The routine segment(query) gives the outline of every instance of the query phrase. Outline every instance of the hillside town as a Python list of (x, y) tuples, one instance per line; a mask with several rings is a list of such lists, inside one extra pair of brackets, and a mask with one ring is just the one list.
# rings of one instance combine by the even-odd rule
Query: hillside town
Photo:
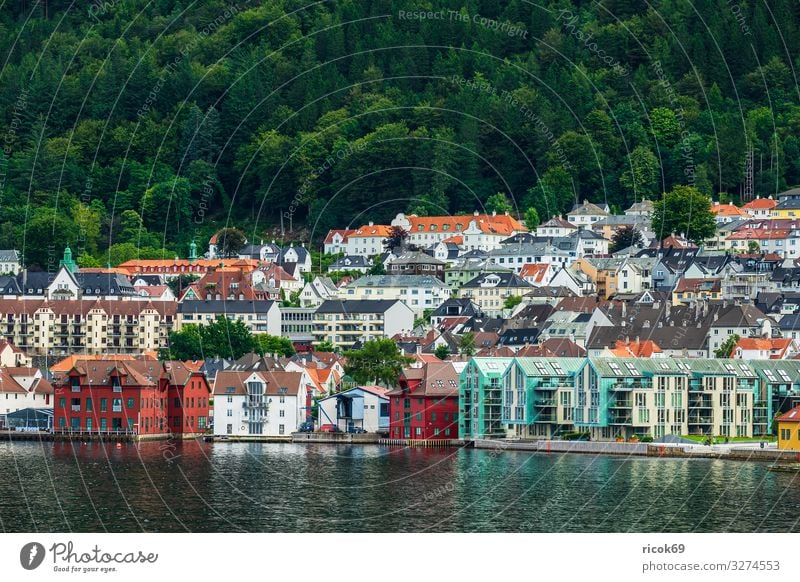
[[(369, 434), (397, 443), (420, 441), (451, 444), (487, 439), (567, 439), (647, 441), (671, 436), (711, 438), (778, 438), (780, 446), (796, 446), (793, 430), (778, 428), (800, 404), (800, 188), (769, 198), (755, 198), (743, 205), (713, 203), (715, 233), (698, 242), (685, 233), (655, 233), (652, 202), (643, 200), (615, 215), (608, 206), (583, 200), (564, 216), (552, 216), (530, 227), (507, 211), (436, 217), (399, 214), (388, 224), (371, 223), (328, 231), (318, 248), (308, 242), (249, 241), (240, 236), (234, 245), (231, 227), (218, 231), (202, 249), (193, 241), (185, 258), (130, 260), (113, 267), (79, 268), (68, 245), (52, 271), (28, 270), (18, 250), (0, 250), (0, 427), (10, 431), (46, 431), (54, 435), (140, 438), (291, 439), (292, 435), (324, 433)], [(215, 326), (222, 326), (225, 346), (210, 348)], [(245, 343), (234, 347), (232, 325)]]

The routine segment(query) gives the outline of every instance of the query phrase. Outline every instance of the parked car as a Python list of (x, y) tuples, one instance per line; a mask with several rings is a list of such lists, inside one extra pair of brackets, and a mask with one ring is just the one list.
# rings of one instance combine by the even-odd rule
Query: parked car
[(364, 429), (359, 427), (351, 428), (349, 432), (353, 434), (364, 434), (368, 432)]
[(330, 433), (336, 433), (341, 432), (341, 429), (337, 426), (333, 424), (325, 424), (320, 426), (318, 430), (319, 432)]
[(298, 431), (298, 432), (305, 433), (310, 433), (314, 431), (314, 425), (313, 421), (306, 421), (299, 426)]

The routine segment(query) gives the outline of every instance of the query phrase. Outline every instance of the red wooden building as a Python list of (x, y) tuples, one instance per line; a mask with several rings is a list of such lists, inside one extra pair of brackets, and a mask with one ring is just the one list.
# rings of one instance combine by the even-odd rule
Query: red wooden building
[(133, 434), (139, 436), (203, 433), (208, 422), (210, 388), (202, 373), (190, 369), (180, 362), (161, 362), (153, 360), (77, 360), (70, 370), (54, 378), (55, 397), (54, 418), (54, 431), (99, 434)]
[(419, 368), (407, 368), (402, 372), (398, 381), (400, 387), (386, 394), (390, 399), (390, 439), (458, 439), (458, 410), (459, 376), (451, 362), (430, 362)]

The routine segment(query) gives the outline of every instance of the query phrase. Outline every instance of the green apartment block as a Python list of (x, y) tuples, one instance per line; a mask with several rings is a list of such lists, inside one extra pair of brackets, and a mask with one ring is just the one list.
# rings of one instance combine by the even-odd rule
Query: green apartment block
[(703, 435), (737, 437), (754, 437), (770, 434), (773, 415), (800, 403), (800, 360), (744, 361), (740, 360), (672, 358), (473, 358), (462, 372), (460, 439), (517, 437), (537, 439), (554, 437), (567, 432), (588, 432), (593, 440), (611, 440), (617, 437), (681, 435)]
[(468, 440), (490, 438), (501, 438), (507, 435), (501, 421), (502, 393), (502, 384), (504, 375), (512, 359), (508, 358), (486, 358), (476, 357), (471, 359), (462, 371), (460, 378), (459, 401), (459, 438)]

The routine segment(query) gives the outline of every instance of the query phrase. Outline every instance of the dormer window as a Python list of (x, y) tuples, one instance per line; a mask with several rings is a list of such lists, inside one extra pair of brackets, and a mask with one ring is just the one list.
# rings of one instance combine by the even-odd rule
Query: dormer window
[(120, 392), (123, 390), (122, 389), (119, 376), (113, 376), (111, 379), (111, 383), (113, 392)]
[(74, 392), (80, 392), (81, 389), (80, 378), (76, 376), (74, 376), (70, 378), (71, 387), (71, 391)]

